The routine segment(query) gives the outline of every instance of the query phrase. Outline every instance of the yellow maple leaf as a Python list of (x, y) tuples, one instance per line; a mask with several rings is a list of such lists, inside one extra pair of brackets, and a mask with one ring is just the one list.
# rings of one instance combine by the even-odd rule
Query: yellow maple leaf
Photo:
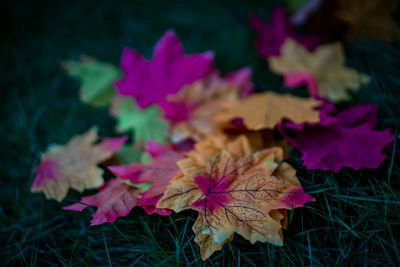
[(288, 38), (281, 48), (281, 55), (276, 57), (270, 57), (268, 60), (272, 71), (278, 74), (284, 75), (286, 79), (292, 75), (305, 74), (311, 74), (316, 81), (320, 96), (335, 102), (351, 98), (346, 89), (358, 90), (361, 83), (367, 83), (369, 79), (368, 75), (360, 74), (354, 69), (344, 66), (345, 59), (342, 47), (340, 43), (336, 43), (321, 45), (313, 52), (309, 52), (299, 43), (292, 39)]
[(321, 104), (320, 102), (310, 98), (304, 98), (298, 97), (288, 94), (279, 94), (270, 92), (269, 92), (255, 94), (245, 99), (224, 104), (224, 108), (215, 116), (215, 120), (221, 123), (230, 121), (234, 119), (242, 119), (245, 126), (250, 130), (272, 129), (283, 120), (286, 119), (296, 123), (303, 123), (307, 122), (311, 123), (315, 123), (319, 122), (319, 112), (314, 109)]
[(97, 128), (94, 127), (82, 135), (72, 138), (67, 145), (51, 145), (48, 149), (41, 157), (41, 164), (35, 169), (36, 176), (31, 188), (31, 192), (43, 192), (47, 198), (55, 199), (61, 202), (66, 196), (70, 187), (81, 192), (85, 189), (90, 189), (97, 188), (103, 185), (104, 181), (102, 176), (103, 170), (96, 165), (108, 159), (124, 144), (128, 137), (108, 138), (97, 144), (95, 143), (98, 139)]
[(366, 41), (370, 37), (374, 37), (382, 39), (389, 42), (400, 36), (400, 31), (392, 17), (392, 14), (396, 11), (399, 1), (395, 0), (338, 0), (338, 9), (335, 13), (336, 17), (344, 22), (348, 25), (346, 36), (349, 40)]
[[(193, 228), (196, 235), (195, 241), (199, 244), (203, 260), (207, 259), (215, 250), (220, 250), (225, 242), (233, 238), (233, 234), (237, 232), (252, 243), (257, 241), (268, 242), (277, 245), (282, 245), (282, 225), (286, 214), (280, 210), (299, 207), (314, 199), (305, 193), (295, 175), (295, 171), (288, 163), (282, 163), (282, 149), (277, 147), (259, 151), (252, 153), (246, 138), (242, 136), (232, 142), (225, 143), (220, 139), (212, 138), (196, 145), (194, 151), (188, 153), (188, 157), (177, 162), (181, 171), (171, 182), (163, 196), (156, 207), (172, 209), (177, 212), (187, 209), (192, 209), (199, 212), (199, 217)], [(214, 150), (212, 144), (217, 144)]]

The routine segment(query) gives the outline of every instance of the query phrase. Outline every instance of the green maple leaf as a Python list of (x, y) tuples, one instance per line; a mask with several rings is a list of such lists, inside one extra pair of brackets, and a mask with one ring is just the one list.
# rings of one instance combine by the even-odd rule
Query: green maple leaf
[(119, 97), (114, 100), (112, 109), (112, 113), (117, 120), (117, 131), (124, 132), (133, 130), (133, 132), (135, 143), (145, 144), (149, 140), (153, 140), (163, 144), (167, 138), (167, 131), (168, 123), (162, 119), (162, 115), (160, 110), (157, 106), (153, 106), (143, 109), (139, 109), (133, 99), (127, 98)]
[(113, 84), (121, 75), (121, 74), (118, 68), (110, 64), (101, 62), (86, 56), (82, 56), (80, 61), (67, 61), (62, 64), (70, 76), (74, 77), (81, 82), (80, 96), (83, 102), (87, 103), (94, 106), (99, 107), (108, 105), (115, 92)]
[(132, 144), (124, 144), (121, 148), (120, 150), (115, 153), (115, 156), (119, 164), (129, 164), (133, 162), (140, 162), (143, 160), (141, 159), (145, 157), (145, 152), (136, 147)]

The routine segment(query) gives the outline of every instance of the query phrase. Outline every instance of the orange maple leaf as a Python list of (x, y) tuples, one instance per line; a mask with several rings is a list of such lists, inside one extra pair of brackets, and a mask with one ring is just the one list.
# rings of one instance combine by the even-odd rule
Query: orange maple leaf
[(315, 108), (320, 106), (320, 102), (310, 98), (304, 98), (298, 97), (288, 94), (278, 94), (273, 92), (257, 93), (244, 99), (223, 104), (223, 109), (215, 116), (215, 120), (221, 123), (225, 123), (235, 119), (242, 119), (245, 126), (250, 130), (274, 129), (274, 128), (285, 119), (299, 124), (307, 122), (311, 123), (315, 123), (319, 122), (319, 112)]
[(193, 228), (196, 234), (196, 241), (199, 245), (203, 260), (207, 258), (215, 251), (221, 249), (223, 244), (236, 232), (253, 243), (257, 241), (268, 242), (277, 245), (282, 245), (282, 222), (285, 216), (279, 210), (299, 207), (314, 199), (305, 193), (295, 175), (295, 171), (288, 163), (281, 163), (282, 157), (282, 149), (278, 147), (263, 150), (253, 153), (249, 149), (250, 145), (245, 137), (241, 136), (233, 142), (225, 143), (219, 139), (211, 138), (196, 145), (194, 151), (188, 153), (188, 157), (179, 161), (180, 173), (170, 181), (170, 185), (157, 205), (158, 208), (168, 208), (177, 212), (187, 209), (192, 209), (199, 212), (199, 218)]

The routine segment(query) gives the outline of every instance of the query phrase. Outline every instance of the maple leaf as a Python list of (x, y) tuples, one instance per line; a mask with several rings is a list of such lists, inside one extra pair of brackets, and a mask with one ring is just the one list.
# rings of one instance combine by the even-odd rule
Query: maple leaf
[(166, 121), (162, 119), (162, 115), (160, 110), (157, 106), (153, 105), (143, 109), (138, 108), (133, 99), (122, 97), (115, 97), (112, 102), (110, 112), (117, 120), (117, 130), (120, 132), (124, 132), (133, 130), (134, 139), (136, 144), (145, 144), (149, 140), (154, 140), (158, 142), (165, 142), (167, 138), (166, 134), (168, 125)]
[(174, 142), (178, 142), (190, 138), (196, 141), (204, 140), (208, 136), (218, 133), (217, 125), (213, 118), (221, 109), (220, 103), (236, 100), (251, 93), (253, 89), (253, 85), (251, 81), (251, 70), (248, 68), (243, 68), (236, 72), (229, 74), (223, 79), (216, 73), (205, 79), (199, 81), (184, 87), (178, 94), (168, 96), (168, 101), (176, 103), (181, 103), (187, 107), (187, 119), (183, 121), (176, 123), (171, 126), (171, 138)]
[(113, 222), (119, 217), (126, 217), (137, 204), (139, 197), (140, 197), (138, 189), (129, 185), (118, 179), (112, 178), (104, 184), (104, 186), (94, 195), (83, 197), (79, 203), (63, 207), (64, 210), (78, 211), (82, 211), (89, 206), (97, 207), (96, 212), (92, 215), (91, 226), (96, 225)]
[(243, 134), (246, 137), (251, 147), (251, 150), (254, 151), (261, 150), (265, 148), (278, 146), (283, 148), (284, 152), (284, 160), (291, 156), (285, 151), (289, 151), (292, 147), (279, 133), (277, 130), (266, 129), (260, 130), (248, 130), (241, 119), (237, 119), (225, 124), (219, 126), (222, 130), (225, 136), (230, 140), (234, 140)]
[(366, 41), (370, 37), (376, 37), (388, 41), (392, 41), (400, 36), (400, 32), (395, 21), (392, 19), (392, 14), (396, 11), (399, 1), (395, 0), (338, 0), (338, 9), (335, 13), (336, 17), (346, 23), (348, 26), (346, 37), (351, 40)]
[(250, 15), (250, 21), (253, 28), (258, 34), (258, 38), (255, 43), (255, 45), (260, 55), (264, 58), (268, 58), (271, 56), (278, 56), (280, 53), (280, 49), (283, 44), (288, 37), (293, 38), (303, 44), (308, 50), (312, 51), (318, 46), (321, 41), (318, 37), (314, 37), (304, 36), (297, 33), (294, 26), (287, 15), (285, 10), (283, 6), (279, 6), (275, 8), (271, 15), (271, 21), (270, 25), (266, 25), (256, 14), (252, 13)]
[(309, 98), (302, 98), (287, 94), (280, 94), (269, 92), (256, 94), (244, 99), (224, 104), (224, 109), (215, 116), (215, 120), (221, 123), (225, 123), (235, 119), (242, 119), (245, 126), (250, 130), (272, 129), (284, 119), (297, 123), (308, 122), (319, 122), (319, 112), (314, 109), (320, 105), (319, 101)]
[(299, 73), (295, 72), (291, 73), (289, 73), (285, 75), (284, 76), (284, 85), (289, 88), (294, 88), (302, 85), (305, 84), (310, 95), (318, 99), (320, 94), (320, 89), (318, 85), (318, 82), (315, 76), (312, 74), (300, 72)]
[(171, 214), (171, 210), (161, 209), (156, 209), (155, 206), (165, 191), (170, 180), (178, 173), (179, 169), (176, 164), (182, 157), (181, 153), (175, 151), (169, 146), (161, 146), (153, 142), (150, 145), (150, 152), (153, 158), (151, 162), (145, 163), (141, 163), (135, 162), (129, 165), (115, 166), (109, 166), (108, 168), (121, 179), (127, 179), (131, 182), (136, 184), (149, 183), (152, 185), (145, 191), (140, 193), (141, 197), (138, 203), (149, 215), (154, 213), (167, 216)]
[(244, 67), (234, 72), (230, 73), (229, 73), (222, 79), (219, 77), (215, 79), (214, 80), (214, 84), (229, 84), (235, 86), (239, 88), (239, 94), (242, 98), (243, 97), (247, 96), (253, 93), (254, 89), (254, 85), (251, 79), (252, 77), (252, 70), (248, 67)]
[[(178, 162), (181, 172), (171, 180), (167, 189), (157, 205), (158, 208), (168, 208), (177, 212), (187, 209), (193, 209), (199, 212), (200, 218), (194, 227), (197, 241), (201, 247), (202, 258), (206, 259), (236, 232), (253, 243), (257, 241), (268, 242), (277, 245), (282, 245), (281, 221), (283, 217), (278, 217), (276, 211), (273, 218), (270, 214), (273, 210), (297, 208), (314, 199), (305, 193), (295, 175), (295, 171), (288, 163), (280, 163), (283, 154), (281, 148), (277, 147), (250, 153), (249, 145), (245, 137), (239, 137), (236, 141), (224, 145), (225, 149), (211, 148), (212, 142), (219, 144), (217, 139), (196, 144), (194, 151), (188, 153), (188, 157), (183, 159)], [(207, 235), (211, 237), (214, 241), (208, 241)]]
[[(215, 251), (221, 250), (226, 243), (233, 240), (235, 234), (233, 234), (226, 240), (221, 244), (216, 243), (211, 236), (207, 234), (203, 234), (202, 232), (205, 228), (206, 224), (204, 222), (203, 216), (199, 215), (197, 219), (192, 228), (195, 234), (195, 238), (194, 241), (199, 245), (200, 249), (201, 256), (204, 261), (210, 257)], [(272, 210), (269, 214), (272, 218), (282, 225), (282, 228), (286, 229), (287, 218), (287, 214), (286, 210)], [(280, 232), (281, 238), (283, 239), (282, 231)]]
[(272, 57), (268, 60), (272, 71), (285, 77), (285, 84), (297, 86), (303, 82), (307, 85), (309, 92), (313, 97), (318, 95), (335, 102), (350, 99), (347, 89), (359, 90), (360, 84), (369, 82), (369, 77), (363, 74), (360, 74), (354, 69), (344, 66), (345, 58), (340, 43), (335, 43), (322, 45), (311, 53), (304, 49), (303, 46), (292, 39), (287, 39), (281, 49), (281, 57)]
[(120, 149), (120, 150), (116, 152), (112, 160), (107, 162), (110, 165), (128, 164), (132, 162), (145, 160), (144, 159), (146, 158), (146, 154), (140, 149), (136, 146), (132, 144), (124, 144)]
[(101, 62), (86, 56), (82, 56), (80, 61), (66, 61), (62, 63), (63, 67), (67, 70), (68, 74), (80, 81), (82, 85), (81, 87), (80, 96), (83, 102), (93, 105), (98, 107), (108, 105), (115, 92), (114, 91), (113, 83), (121, 76), (120, 71), (115, 67), (113, 65)]
[(166, 95), (177, 93), (181, 87), (207, 76), (214, 71), (213, 53), (207, 52), (202, 54), (186, 55), (182, 46), (174, 31), (168, 30), (165, 34), (159, 41), (155, 47), (152, 60), (147, 60), (139, 53), (129, 48), (124, 48), (122, 56), (121, 65), (124, 75), (122, 79), (116, 82), (116, 85), (120, 94), (132, 97), (136, 100), (139, 108), (145, 108), (153, 104), (159, 104), (164, 112), (164, 117), (172, 121), (178, 121), (185, 118), (185, 113), (182, 111), (180, 106), (166, 101)]
[(206, 223), (205, 225), (203, 217), (200, 213), (197, 219), (192, 228), (195, 234), (195, 238), (194, 241), (199, 245), (200, 249), (200, 253), (203, 260), (203, 261), (210, 257), (215, 251), (218, 251), (222, 249), (225, 243), (229, 242), (227, 241), (232, 241), (234, 237), (234, 233), (226, 240), (221, 244), (216, 243), (210, 235), (202, 233), (205, 228)]
[(331, 170), (336, 173), (340, 171), (341, 168), (346, 166), (358, 170), (362, 168), (377, 168), (383, 161), (386, 157), (380, 153), (384, 147), (392, 142), (394, 138), (389, 129), (381, 131), (371, 129), (376, 125), (377, 111), (377, 105), (365, 104), (359, 104), (343, 111), (337, 114), (331, 110), (322, 117), (320, 123), (300, 125), (284, 124), (278, 127), (287, 140), (302, 152), (302, 160), (307, 169), (314, 169)]
[(104, 182), (102, 175), (104, 171), (96, 165), (108, 159), (127, 141), (127, 136), (121, 137), (104, 139), (101, 143), (95, 144), (98, 138), (97, 133), (97, 128), (94, 127), (82, 135), (72, 138), (67, 145), (50, 145), (46, 152), (41, 157), (41, 161), (39, 165), (35, 170), (36, 176), (31, 188), (31, 192), (43, 192), (47, 198), (52, 198), (61, 201), (66, 197), (69, 187), (81, 192), (85, 189), (91, 189), (100, 187)]

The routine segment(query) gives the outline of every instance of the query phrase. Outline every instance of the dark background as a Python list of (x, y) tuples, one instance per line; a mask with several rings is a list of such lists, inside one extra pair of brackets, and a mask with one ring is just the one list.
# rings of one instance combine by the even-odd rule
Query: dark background
[[(2, 1), (0, 11), (0, 85), (1, 91), (0, 160), (0, 252), (2, 265), (66, 265), (71, 266), (94, 265), (203, 265), (191, 228), (196, 215), (190, 211), (168, 217), (149, 216), (136, 207), (127, 218), (120, 218), (113, 224), (89, 227), (91, 209), (82, 213), (67, 212), (60, 209), (78, 198), (79, 194), (72, 192), (62, 204), (45, 200), (43, 194), (31, 194), (29, 190), (34, 178), (33, 170), (39, 161), (40, 152), (45, 150), (49, 143), (65, 143), (76, 134), (82, 133), (94, 124), (99, 126), (101, 136), (114, 136), (115, 121), (110, 118), (106, 109), (96, 109), (79, 102), (79, 84), (65, 74), (60, 65), (61, 60), (78, 59), (81, 53), (117, 65), (123, 46), (130, 46), (150, 58), (153, 46), (168, 28), (175, 29), (188, 53), (212, 50), (216, 53), (216, 65), (224, 73), (246, 66), (252, 67), (257, 91), (273, 90), (283, 92), (290, 91), (282, 86), (282, 78), (269, 73), (267, 62), (259, 58), (253, 44), (256, 37), (248, 21), (248, 12), (254, 11), (267, 21), (271, 11), (280, 1), (217, 1), (211, 0), (193, 1)], [(400, 211), (398, 194), (400, 187), (398, 158), (391, 157), (391, 146), (387, 153), (389, 159), (377, 170), (354, 171), (346, 168), (337, 175), (329, 172), (305, 171), (300, 161), (295, 159), (291, 163), (300, 169), (299, 176), (305, 190), (318, 200), (290, 214), (292, 220), (285, 234), (285, 246), (279, 247), (259, 243), (252, 245), (239, 236), (225, 246), (222, 252), (216, 252), (206, 265), (326, 265), (400, 265), (399, 242)], [(341, 107), (360, 102), (380, 104), (379, 128), (391, 128), (395, 134), (400, 124), (399, 43), (391, 45), (376, 40), (369, 44), (346, 43), (348, 64), (370, 75), (373, 81), (355, 95), (351, 103), (343, 103)], [(292, 92), (304, 95), (304, 87)]]

